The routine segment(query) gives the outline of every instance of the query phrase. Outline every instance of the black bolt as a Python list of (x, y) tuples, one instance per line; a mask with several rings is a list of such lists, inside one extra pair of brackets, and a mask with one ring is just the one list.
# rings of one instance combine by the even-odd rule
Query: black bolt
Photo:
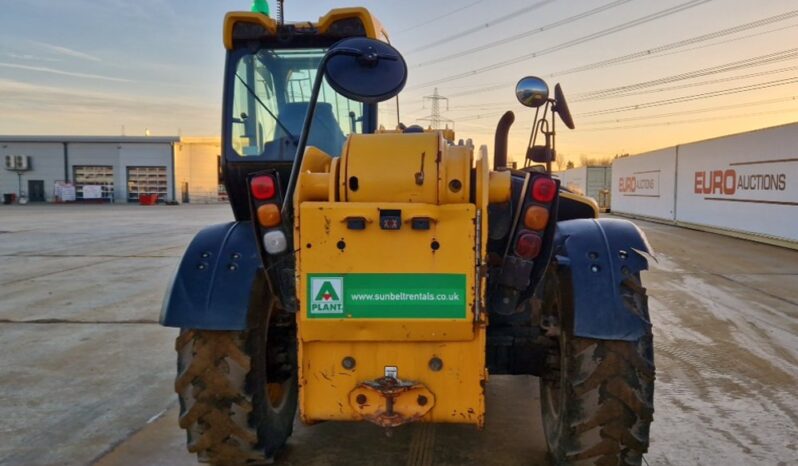
[(423, 395), (419, 395), (417, 399), (417, 402), (419, 406), (424, 406), (426, 405), (428, 401), (427, 397)]
[(430, 370), (434, 371), (436, 372), (441, 370), (443, 366), (443, 363), (441, 359), (437, 357), (432, 357), (434, 358), (431, 358), (428, 365)]
[(229, 264), (228, 267), (227, 267), (229, 271), (235, 271), (237, 269), (237, 265), (233, 263)]
[(240, 259), (241, 255), (239, 254), (241, 253), (235, 252), (231, 255), (232, 259), (232, 260), (236, 260)]
[(356, 398), (356, 402), (360, 405), (362, 405), (366, 404), (367, 400), (367, 397), (363, 394), (358, 394)]
[(211, 256), (211, 252), (207, 251), (206, 251), (202, 253), (201, 254), (201, 258), (207, 258)]
[(438, 250), (440, 248), (440, 244), (437, 240), (433, 240), (431, 243), (431, 249), (434, 251)]
[(598, 259), (599, 256), (597, 252), (593, 251), (592, 251), (588, 253), (588, 255), (589, 259), (594, 260)]
[(340, 250), (344, 250), (346, 246), (346, 243), (342, 240), (341, 240), (337, 242), (337, 248)]
[(600, 269), (599, 265), (596, 264), (592, 264), (590, 268), (591, 272), (596, 273), (600, 271)]
[(625, 260), (628, 258), (628, 252), (624, 250), (620, 250), (618, 253), (620, 259)]
[(342, 363), (341, 363), (344, 368), (348, 370), (355, 368), (356, 364), (356, 363), (355, 359), (349, 356), (348, 356), (344, 358), (343, 357)]
[(203, 262), (198, 264), (197, 267), (198, 270), (205, 270), (207, 268), (207, 264)]
[(460, 191), (462, 187), (462, 183), (459, 179), (454, 179), (450, 181), (449, 185), (449, 189), (453, 192), (458, 192)]

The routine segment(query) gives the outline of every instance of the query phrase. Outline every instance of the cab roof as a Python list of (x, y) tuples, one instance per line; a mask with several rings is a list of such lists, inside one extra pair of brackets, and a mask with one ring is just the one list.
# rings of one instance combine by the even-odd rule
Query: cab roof
[[(299, 31), (309, 32), (315, 30), (320, 35), (324, 35), (337, 28), (337, 35), (348, 36), (364, 36), (370, 38), (389, 42), (387, 32), (379, 21), (368, 9), (361, 7), (352, 7), (350, 8), (339, 8), (331, 10), (325, 15), (319, 18), (317, 22), (286, 23), (286, 25)], [(223, 38), (225, 49), (233, 49), (233, 44), (236, 34), (237, 26), (253, 26), (260, 29), (260, 35), (276, 36), (280, 25), (276, 20), (265, 14), (250, 12), (230, 12), (225, 16)], [(353, 19), (359, 21), (363, 28), (353, 31), (347, 31), (346, 28), (351, 28)]]

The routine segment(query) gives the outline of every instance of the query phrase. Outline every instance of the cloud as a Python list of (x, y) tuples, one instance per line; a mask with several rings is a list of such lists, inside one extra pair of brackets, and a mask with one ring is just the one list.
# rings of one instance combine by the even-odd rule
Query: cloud
[(97, 62), (102, 61), (99, 57), (80, 51), (57, 45), (35, 41), (29, 41), (40, 47), (62, 56)]
[(131, 128), (140, 126), (163, 132), (174, 132), (179, 127), (190, 133), (201, 134), (218, 134), (219, 107), (175, 99), (150, 98), (139, 95), (127, 95), (41, 85), (0, 78), (0, 133), (41, 134), (117, 134), (120, 126), (124, 124)]
[(132, 80), (108, 76), (86, 73), (71, 72), (48, 67), (23, 65), (19, 64), (0, 62), (0, 67), (10, 68), (31, 71), (75, 77), (101, 80), (119, 82), (133, 82)]
[(49, 57), (40, 56), (26, 53), (7, 52), (5, 55), (12, 59), (30, 61), (60, 62), (60, 59)]

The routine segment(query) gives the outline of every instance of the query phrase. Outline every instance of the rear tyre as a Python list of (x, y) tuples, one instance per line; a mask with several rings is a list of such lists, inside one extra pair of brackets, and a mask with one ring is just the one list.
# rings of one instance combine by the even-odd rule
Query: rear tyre
[[(542, 416), (546, 438), (554, 465), (640, 465), (649, 444), (649, 428), (653, 418), (653, 394), (655, 373), (651, 332), (636, 341), (610, 341), (577, 337), (572, 334), (572, 289), (569, 276), (557, 272), (554, 263), (546, 278), (542, 315), (545, 322), (557, 324), (548, 327), (556, 336), (556, 343), (549, 357), (547, 374), (541, 380), (540, 388)], [(639, 315), (648, 316), (646, 293), (637, 276), (629, 275), (622, 285), (622, 295), (626, 306)]]
[(297, 402), (296, 345), (293, 316), (282, 311), (272, 302), (252, 329), (245, 331), (217, 331), (182, 329), (176, 343), (178, 358), (178, 373), (175, 384), (180, 403), (179, 426), (186, 430), (188, 451), (196, 454), (201, 462), (227, 466), (269, 464), (291, 435)]

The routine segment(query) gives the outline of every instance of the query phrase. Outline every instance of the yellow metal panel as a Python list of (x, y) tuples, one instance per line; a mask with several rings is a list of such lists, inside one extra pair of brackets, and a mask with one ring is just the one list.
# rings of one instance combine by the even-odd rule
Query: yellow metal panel
[(329, 199), (330, 169), (333, 159), (330, 155), (314, 146), (309, 146), (305, 151), (301, 167), (294, 201), (295, 206), (299, 203), (307, 201), (326, 201)]
[[(476, 337), (472, 341), (458, 342), (317, 342), (302, 344), (300, 375), (300, 416), (305, 423), (326, 420), (360, 420), (364, 417), (351, 406), (349, 398), (351, 392), (362, 382), (385, 376), (385, 366), (395, 366), (398, 370), (398, 379), (421, 383), (434, 395), (434, 406), (420, 419), (424, 422), (459, 423), (474, 424), (481, 427), (484, 423), (484, 383), (487, 376), (485, 369), (485, 336), (484, 327), (479, 327)], [(432, 357), (440, 358), (444, 364), (438, 373), (430, 369), (429, 362)], [(344, 369), (341, 361), (347, 356), (355, 359), (356, 365), (352, 370)]]
[(592, 198), (565, 191), (560, 191), (558, 195), (562, 198), (566, 198), (586, 205), (592, 208), (594, 212), (594, 218), (599, 218), (599, 208), (597, 203)]
[(473, 153), (472, 147), (464, 146), (455, 146), (449, 145), (444, 147), (443, 155), (441, 163), (438, 189), (440, 194), (440, 204), (459, 203), (468, 203), (471, 189), (471, 173)]
[[(388, 42), (388, 33), (377, 18), (367, 9), (362, 7), (349, 7), (343, 8), (333, 9), (324, 16), (320, 18), (316, 26), (317, 30), (322, 34), (326, 33), (330, 26), (334, 23), (340, 20), (354, 17), (360, 19), (364, 26), (367, 37)], [(303, 23), (297, 23), (298, 27)]]
[[(322, 17), (316, 23), (308, 22), (291, 23), (294, 27), (300, 30), (307, 30), (312, 28), (320, 34), (325, 34), (332, 25), (337, 21), (350, 18), (359, 18), (363, 24), (367, 37), (388, 42), (388, 36), (387, 32), (377, 18), (370, 13), (366, 8), (358, 7), (342, 8), (332, 10)], [(277, 30), (277, 21), (268, 16), (259, 13), (249, 12), (230, 12), (225, 17), (224, 23), (223, 40), (225, 48), (232, 49), (233, 45), (233, 30), (236, 23), (243, 22), (261, 25), (269, 35), (275, 35)]]
[[(476, 258), (475, 211), (473, 204), (457, 204), (441, 206), (412, 203), (355, 203), (303, 202), (299, 210), (298, 233), (295, 237), (295, 248), (300, 250), (297, 262), (299, 279), (298, 296), (300, 303), (299, 330), (302, 341), (333, 340), (388, 341), (459, 340), (474, 338), (474, 282)], [(404, 274), (464, 274), (466, 281), (466, 313), (463, 319), (429, 319), (341, 318), (307, 319), (308, 273), (359, 274), (381, 273)], [(400, 209), (403, 222), (401, 230), (384, 230), (379, 227), (379, 209)], [(434, 217), (430, 230), (412, 230), (408, 221), (414, 217)], [(347, 217), (365, 217), (367, 224), (365, 230), (348, 230), (346, 222)], [(439, 249), (433, 249), (432, 241), (437, 241)], [(339, 241), (346, 245), (343, 249), (339, 248)]]
[(236, 23), (241, 22), (256, 24), (264, 27), (269, 35), (275, 35), (277, 28), (277, 22), (270, 17), (259, 13), (249, 12), (230, 12), (225, 15), (223, 31), (223, 41), (225, 48), (229, 50), (233, 48), (233, 30)]
[(345, 193), (345, 200), (352, 202), (422, 202), (432, 204), (438, 204), (437, 180), (438, 176), (438, 160), (440, 156), (442, 141), (440, 136), (436, 131), (431, 133), (397, 134), (354, 134), (350, 136), (346, 146)]
[(478, 251), (477, 263), (479, 272), (476, 283), (478, 292), (476, 293), (477, 299), (475, 307), (475, 312), (477, 320), (481, 322), (486, 322), (487, 318), (485, 310), (485, 292), (487, 284), (487, 270), (486, 263), (487, 249), (488, 227), (489, 187), (490, 172), (488, 162), (488, 154), (486, 145), (482, 145), (479, 149), (475, 165), (475, 195), (476, 207), (479, 217), (477, 222), (479, 229), (477, 236), (479, 240), (477, 251)]
[(511, 171), (491, 171), (489, 178), (489, 201), (491, 204), (498, 203), (505, 203), (510, 201), (511, 189)]

